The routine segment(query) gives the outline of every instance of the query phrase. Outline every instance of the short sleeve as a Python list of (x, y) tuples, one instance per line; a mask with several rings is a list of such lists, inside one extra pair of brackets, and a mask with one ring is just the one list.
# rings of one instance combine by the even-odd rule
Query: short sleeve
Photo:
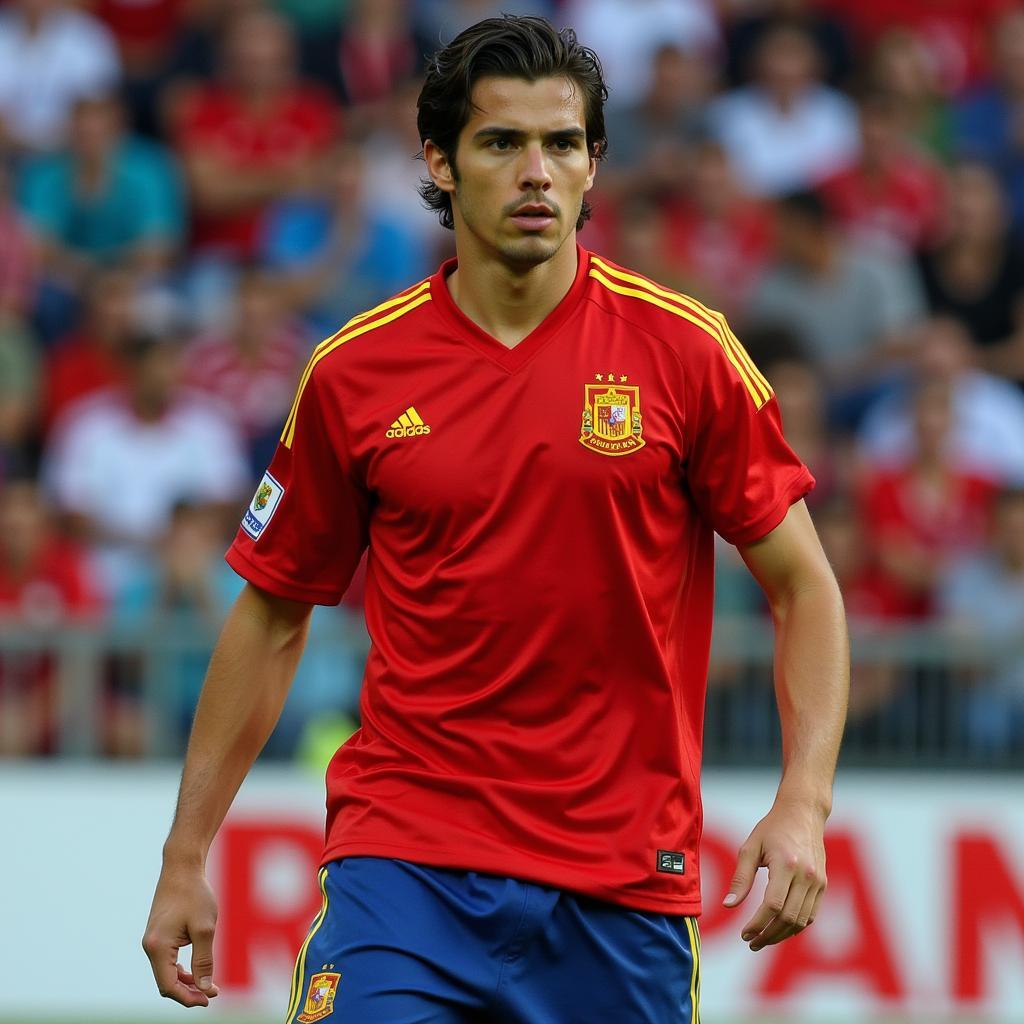
[(684, 477), (696, 507), (713, 529), (733, 545), (758, 541), (781, 523), (791, 505), (808, 493), (815, 483), (811, 474), (785, 441), (777, 402), (769, 384), (721, 317), (717, 319), (722, 329), (713, 336), (702, 331), (694, 337), (685, 369), (686, 377), (686, 444)]
[(345, 592), (367, 542), (369, 499), (364, 487), (352, 476), (340, 406), (333, 388), (315, 371), (301, 390), (295, 413), (294, 431), (288, 433), (289, 444), (281, 443), (245, 512), (238, 533), (226, 556), (227, 563), (247, 581), (280, 597), (317, 604), (336, 605)]

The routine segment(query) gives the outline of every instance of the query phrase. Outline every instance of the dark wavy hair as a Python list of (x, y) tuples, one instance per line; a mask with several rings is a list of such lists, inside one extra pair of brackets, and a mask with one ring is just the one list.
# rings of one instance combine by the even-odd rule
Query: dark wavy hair
[[(455, 154), (458, 136), (472, 114), (471, 91), (478, 80), (486, 76), (512, 77), (532, 82), (542, 78), (565, 76), (583, 92), (587, 147), (595, 159), (602, 159), (607, 149), (603, 106), (609, 96), (599, 59), (594, 51), (580, 44), (572, 28), (557, 29), (543, 17), (504, 15), (480, 21), (467, 29), (428, 60), (424, 84), (419, 96), (417, 123), (421, 144), (429, 138), (445, 155), (457, 181)], [(451, 197), (428, 178), (422, 180), (419, 191), (426, 207), (437, 212), (442, 227), (454, 228)], [(577, 223), (578, 230), (590, 216), (590, 206), (584, 200)]]

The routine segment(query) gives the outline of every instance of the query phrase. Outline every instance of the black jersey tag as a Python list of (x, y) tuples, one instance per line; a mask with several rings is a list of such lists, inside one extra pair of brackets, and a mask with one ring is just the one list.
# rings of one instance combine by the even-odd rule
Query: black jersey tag
[(658, 872), (678, 874), (685, 874), (685, 854), (681, 852), (661, 850), (657, 851), (656, 867)]

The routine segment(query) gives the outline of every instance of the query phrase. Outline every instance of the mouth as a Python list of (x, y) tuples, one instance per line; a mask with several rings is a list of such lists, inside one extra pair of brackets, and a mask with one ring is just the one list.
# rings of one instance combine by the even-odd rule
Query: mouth
[(531, 231), (542, 231), (555, 223), (555, 214), (551, 207), (541, 204), (527, 204), (517, 209), (511, 216), (512, 221), (522, 230)]

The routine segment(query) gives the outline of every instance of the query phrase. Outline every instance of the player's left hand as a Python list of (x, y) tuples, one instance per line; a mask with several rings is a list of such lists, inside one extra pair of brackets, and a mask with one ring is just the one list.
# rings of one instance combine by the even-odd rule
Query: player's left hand
[(781, 941), (801, 931), (814, 920), (826, 885), (824, 834), (825, 816), (819, 808), (806, 801), (779, 798), (770, 812), (757, 824), (740, 849), (735, 874), (723, 903), (728, 908), (739, 906), (749, 894), (758, 869), (763, 866), (768, 868), (768, 884), (760, 906), (742, 929), (741, 935), (753, 952)]

